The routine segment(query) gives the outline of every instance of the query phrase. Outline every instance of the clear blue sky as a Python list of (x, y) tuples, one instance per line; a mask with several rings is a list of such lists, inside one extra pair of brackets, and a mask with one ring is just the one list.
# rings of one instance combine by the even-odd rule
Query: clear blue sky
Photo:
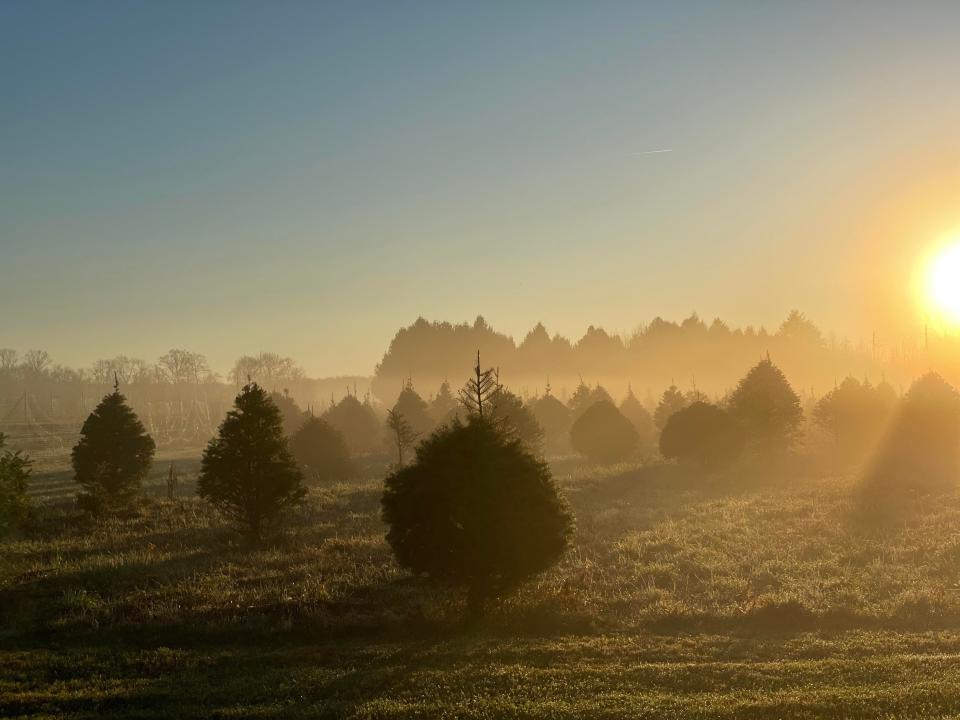
[(590, 323), (625, 332), (655, 316), (720, 315), (733, 322), (774, 325), (795, 305), (824, 327), (855, 335), (906, 328), (910, 264), (938, 234), (960, 224), (959, 3), (752, 2), (570, 3), (68, 2), (5, 0), (0, 5), (0, 346), (46, 348), (61, 362), (77, 365), (120, 353), (152, 359), (173, 345), (204, 351), (221, 372), (241, 353), (272, 350), (297, 357), (313, 375), (370, 371), (398, 327), (420, 316), (467, 321), (482, 312), (494, 326), (519, 336), (537, 321), (576, 338)]

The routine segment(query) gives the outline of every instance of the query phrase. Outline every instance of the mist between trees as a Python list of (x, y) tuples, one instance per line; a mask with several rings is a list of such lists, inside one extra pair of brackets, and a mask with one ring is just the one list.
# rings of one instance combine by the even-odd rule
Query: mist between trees
[(241, 356), (225, 375), (215, 371), (200, 352), (174, 348), (152, 362), (125, 356), (99, 360), (86, 369), (60, 366), (45, 351), (0, 349), (0, 426), (11, 445), (36, 451), (65, 449), (72, 443), (82, 421), (117, 378), (126, 396), (160, 446), (195, 446), (209, 439), (228, 409), (237, 389), (251, 379), (269, 391), (289, 396), (302, 409), (322, 415), (350, 395), (369, 407), (381, 423), (405, 387), (414, 386), (426, 402), (434, 401), (446, 380), (456, 389), (463, 371), (463, 359), (480, 351), (486, 364), (498, 368), (511, 391), (526, 403), (549, 394), (568, 404), (580, 385), (601, 386), (617, 400), (631, 393), (652, 413), (665, 389), (674, 385), (679, 391), (716, 402), (728, 394), (744, 371), (770, 352), (807, 406), (849, 377), (885, 380), (898, 392), (932, 366), (949, 381), (960, 379), (960, 342), (936, 334), (904, 339), (879, 339), (856, 343), (826, 335), (799, 311), (793, 311), (775, 331), (751, 327), (732, 327), (718, 318), (708, 323), (694, 314), (679, 323), (656, 318), (625, 337), (591, 325), (578, 341), (549, 333), (540, 322), (519, 342), (491, 327), (481, 316), (469, 323), (430, 322), (422, 318), (398, 331), (371, 376), (309, 378), (295, 359), (269, 352)]

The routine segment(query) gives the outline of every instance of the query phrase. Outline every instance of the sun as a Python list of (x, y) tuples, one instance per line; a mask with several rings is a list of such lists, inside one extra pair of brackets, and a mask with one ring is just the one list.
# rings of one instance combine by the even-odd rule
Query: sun
[(932, 310), (946, 322), (955, 326), (960, 326), (960, 240), (944, 247), (930, 262), (926, 284), (929, 302)]

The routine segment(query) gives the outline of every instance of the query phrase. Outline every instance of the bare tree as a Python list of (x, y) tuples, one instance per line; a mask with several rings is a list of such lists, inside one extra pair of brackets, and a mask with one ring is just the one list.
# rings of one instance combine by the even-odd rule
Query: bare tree
[(24, 354), (23, 367), (30, 372), (38, 374), (42, 374), (51, 363), (51, 359), (49, 355), (46, 351), (42, 350), (31, 349)]
[(0, 348), (0, 370), (8, 371), (17, 368), (17, 362), (18, 354), (16, 350), (8, 348)]

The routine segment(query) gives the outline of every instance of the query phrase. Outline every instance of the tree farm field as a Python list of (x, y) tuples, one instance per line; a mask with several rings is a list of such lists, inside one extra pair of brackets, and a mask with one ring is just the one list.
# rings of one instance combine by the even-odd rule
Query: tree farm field
[(134, 511), (96, 522), (74, 510), (74, 491), (67, 468), (39, 467), (29, 489), (37, 510), (26, 534), (4, 545), (0, 568), (0, 717), (63, 718), (324, 718), (949, 717), (960, 713), (960, 503), (954, 495), (923, 496), (893, 519), (880, 521), (862, 512), (855, 498), (857, 474), (797, 459), (779, 466), (737, 467), (711, 474), (662, 463), (591, 466), (570, 458), (554, 459), (551, 468), (577, 519), (575, 539), (560, 563), (472, 622), (463, 621), (464, 593), (411, 576), (396, 566), (379, 516), (384, 469), (371, 462), (354, 481), (312, 485), (304, 504), (286, 517), (283, 533), (253, 548), (193, 493), (200, 459), (182, 452), (175, 459), (181, 480), (176, 499), (166, 498), (167, 457), (159, 454)]

